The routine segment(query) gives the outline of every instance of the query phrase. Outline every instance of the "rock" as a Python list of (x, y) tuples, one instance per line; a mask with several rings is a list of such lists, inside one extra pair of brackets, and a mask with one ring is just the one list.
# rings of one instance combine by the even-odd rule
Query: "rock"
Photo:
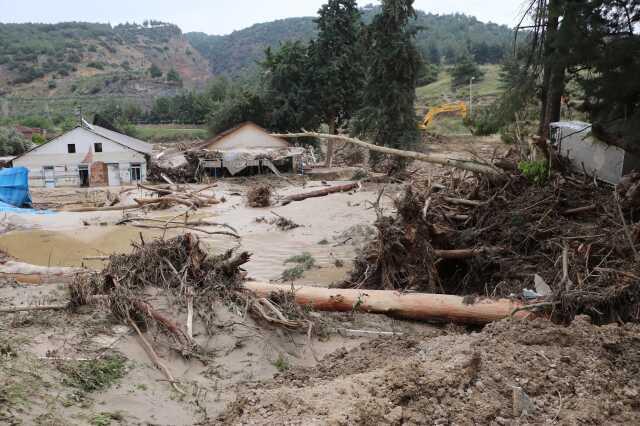
[(402, 422), (403, 416), (403, 410), (401, 406), (397, 406), (391, 410), (384, 418), (390, 423), (393, 424), (398, 424)]
[(533, 402), (520, 386), (513, 386), (513, 414), (515, 418), (528, 415), (533, 413), (535, 407), (534, 406)]
[(552, 294), (552, 290), (550, 287), (540, 275), (536, 274), (534, 276), (535, 289), (536, 293), (537, 293), (544, 297)]

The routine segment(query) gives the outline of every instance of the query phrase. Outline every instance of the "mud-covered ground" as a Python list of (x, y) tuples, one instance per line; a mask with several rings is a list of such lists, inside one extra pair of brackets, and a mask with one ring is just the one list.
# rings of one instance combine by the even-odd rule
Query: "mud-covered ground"
[[(258, 323), (223, 306), (212, 306), (217, 331), (208, 335), (197, 319), (194, 323), (194, 338), (203, 349), (200, 356), (185, 360), (159, 333), (145, 333), (186, 394), (176, 392), (161, 372), (154, 368), (133, 330), (119, 323), (104, 309), (85, 307), (74, 310), (0, 314), (0, 425), (65, 425), (324, 424), (344, 425), (405, 424), (638, 424), (640, 420), (640, 328), (634, 325), (595, 327), (582, 317), (567, 328), (544, 321), (502, 321), (480, 329), (399, 321), (380, 315), (311, 313), (321, 325), (310, 341), (305, 332), (291, 332)], [(367, 183), (359, 192), (335, 194), (280, 207), (278, 199), (289, 194), (317, 189), (327, 184), (294, 177), (283, 179), (232, 179), (219, 182), (214, 194), (227, 202), (198, 210), (193, 218), (227, 223), (236, 229), (242, 240), (203, 234), (200, 239), (212, 254), (236, 247), (254, 253), (246, 268), (251, 279), (281, 282), (291, 256), (309, 253), (314, 265), (292, 280), (299, 284), (327, 286), (346, 277), (357, 249), (374, 236), (375, 204), (380, 188), (386, 187), (381, 204), (388, 211), (403, 188), (395, 183)], [(149, 240), (163, 233), (115, 224), (123, 218), (123, 212), (61, 213), (49, 215), (5, 215), (0, 221), (0, 248), (22, 261), (47, 266), (88, 266), (99, 269), (103, 263), (82, 258), (128, 252), (131, 241)], [(34, 190), (34, 200), (44, 207), (110, 204), (117, 191), (123, 204), (142, 191), (121, 189), (108, 194), (91, 189)], [(3, 280), (0, 284), (0, 309), (8, 306), (64, 303), (69, 297), (63, 285), (25, 285)], [(504, 147), (495, 140), (458, 139), (429, 147), (433, 152), (474, 151), (486, 159)], [(271, 182), (274, 189), (274, 207), (256, 209), (246, 206), (246, 190), (256, 180)], [(184, 324), (187, 314), (164, 295), (150, 292), (147, 299), (157, 310)], [(181, 212), (180, 207), (164, 211), (125, 213), (167, 220)], [(302, 226), (285, 232), (272, 223), (276, 213)], [(423, 167), (419, 173), (437, 177), (446, 169)], [(514, 388), (529, 396), (514, 398)]]
[[(640, 328), (634, 325), (597, 327), (580, 317), (569, 327), (558, 326), (544, 320), (530, 321), (506, 320), (486, 326), (482, 332), (469, 334), (447, 333), (429, 338), (397, 337), (373, 340), (350, 350), (337, 350), (313, 368), (298, 368), (277, 376), (271, 383), (244, 387), (219, 421), (230, 424), (352, 425), (388, 424), (392, 425), (453, 424), (465, 425), (552, 424), (637, 424), (640, 420)], [(514, 398), (514, 388), (521, 388), (527, 397)]]

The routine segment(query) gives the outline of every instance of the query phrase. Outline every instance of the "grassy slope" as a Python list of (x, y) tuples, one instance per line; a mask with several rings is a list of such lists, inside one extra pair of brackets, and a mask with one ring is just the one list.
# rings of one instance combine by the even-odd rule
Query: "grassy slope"
[[(469, 86), (466, 85), (454, 91), (451, 86), (451, 76), (447, 69), (440, 73), (438, 81), (428, 85), (417, 88), (416, 92), (417, 98), (417, 102), (416, 109), (421, 117), (425, 114), (428, 108), (439, 105), (443, 103), (462, 100), (468, 103), (469, 95)], [(480, 67), (485, 72), (485, 76), (482, 81), (474, 83), (473, 87), (474, 105), (490, 103), (493, 99), (501, 93), (498, 77), (499, 65), (485, 65)], [(465, 126), (461, 117), (456, 115), (443, 115), (436, 117), (429, 128), (429, 132), (445, 135), (455, 135), (470, 134), (469, 129)]]
[[(455, 90), (451, 89), (451, 76), (447, 69), (440, 73), (439, 80), (431, 84), (417, 88), (418, 105), (422, 107), (436, 106), (444, 102), (461, 100), (468, 101), (469, 93), (469, 87), (466, 85)], [(497, 96), (501, 93), (498, 77), (499, 65), (485, 65), (480, 68), (485, 72), (485, 76), (483, 80), (474, 83), (473, 88), (474, 97), (483, 98), (489, 98)]]
[(207, 129), (195, 128), (174, 128), (155, 126), (136, 126), (136, 137), (147, 142), (169, 142), (190, 141), (198, 139), (205, 140), (209, 137)]

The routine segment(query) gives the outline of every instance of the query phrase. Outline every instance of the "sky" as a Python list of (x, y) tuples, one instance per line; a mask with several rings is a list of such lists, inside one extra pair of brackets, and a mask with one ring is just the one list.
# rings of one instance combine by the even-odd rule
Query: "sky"
[[(126, 22), (141, 22), (147, 19), (154, 19), (176, 24), (185, 32), (197, 31), (212, 34), (226, 34), (255, 24), (288, 17), (313, 16), (326, 0), (119, 0), (97, 1), (75, 0), (0, 0), (0, 22), (36, 22), (53, 23), (67, 21), (77, 21), (96, 22), (116, 24)], [(415, 7), (424, 11), (441, 14), (459, 12), (474, 16), (485, 22), (489, 21), (512, 26), (516, 23), (516, 18), (521, 12), (523, 0), (415, 0)], [(361, 0), (358, 4), (377, 3), (370, 0)]]

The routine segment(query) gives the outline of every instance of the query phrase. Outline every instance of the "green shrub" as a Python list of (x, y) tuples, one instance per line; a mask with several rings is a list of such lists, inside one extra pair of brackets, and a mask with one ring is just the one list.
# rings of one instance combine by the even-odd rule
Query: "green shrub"
[(33, 134), (32, 138), (32, 142), (38, 145), (44, 144), (46, 140), (45, 139), (42, 135), (38, 134)]
[(181, 82), (182, 80), (179, 73), (174, 69), (172, 68), (167, 74), (167, 81), (172, 82)]
[(546, 160), (542, 160), (540, 161), (522, 161), (518, 163), (518, 169), (529, 181), (534, 183), (538, 185), (543, 185), (546, 183), (549, 173), (549, 169), (548, 164)]
[(4, 156), (11, 155), (18, 155), (24, 153), (28, 149), (30, 145), (29, 141), (25, 139), (23, 135), (11, 127), (6, 127), (4, 128), (0, 128), (0, 155)]
[(92, 68), (93, 68), (100, 70), (104, 70), (104, 64), (101, 62), (94, 61), (87, 64), (87, 67)]
[(163, 73), (159, 67), (155, 64), (152, 64), (148, 71), (151, 77), (154, 78), (158, 78), (162, 77)]

